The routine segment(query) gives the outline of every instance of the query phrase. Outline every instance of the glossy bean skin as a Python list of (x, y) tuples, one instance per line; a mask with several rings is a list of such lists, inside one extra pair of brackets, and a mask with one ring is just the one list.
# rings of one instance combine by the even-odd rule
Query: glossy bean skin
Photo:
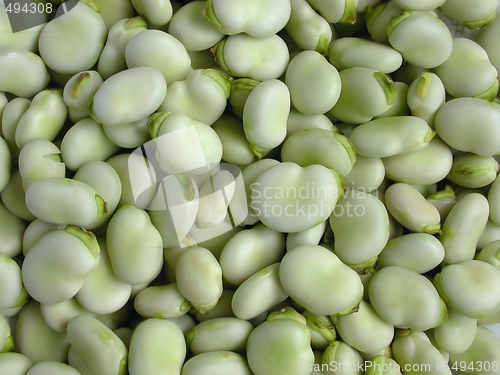
[(186, 355), (186, 345), (182, 331), (175, 323), (165, 320), (152, 318), (144, 321), (136, 327), (132, 335), (130, 344), (128, 370), (131, 375), (146, 374), (154, 375), (160, 372), (169, 373), (175, 373), (179, 374)]
[[(99, 10), (97, 3), (90, 2), (77, 2), (71, 12), (65, 13), (61, 7), (59, 17), (49, 22), (42, 31), (38, 43), (41, 57), (50, 68), (57, 72), (65, 74), (74, 74), (83, 70), (88, 70), (96, 63), (103, 48), (107, 32), (105, 23), (98, 12)], [(91, 31), (85, 32), (86, 28)]]
[[(305, 365), (314, 363), (314, 355), (310, 345), (310, 333), (305, 325), (290, 319), (280, 319), (272, 321), (267, 321), (257, 326), (250, 335), (247, 345), (247, 356), (250, 367), (255, 373), (263, 374), (300, 374), (300, 364)], [(269, 356), (269, 353), (276, 353), (284, 348), (286, 348), (285, 355), (279, 355)]]
[[(472, 319), (477, 319), (490, 316), (498, 312), (500, 304), (496, 291), (498, 284), (496, 280), (500, 280), (500, 271), (489, 263), (477, 260), (468, 260), (457, 264), (452, 264), (443, 268), (440, 273), (435, 276), (434, 283), (440, 294), (449, 306), (458, 312)], [(471, 280), (476, 280), (472, 285)]]
[[(280, 281), (285, 291), (296, 301), (312, 313), (330, 315), (347, 314), (357, 307), (363, 294), (363, 286), (356, 273), (340, 261), (338, 257), (328, 249), (318, 245), (300, 245), (287, 252), (281, 261), (279, 271)], [(315, 274), (314, 283), (310, 282), (313, 274), (297, 272), (301, 269), (309, 270)], [(335, 290), (324, 286), (335, 285), (339, 286)]]
[[(160, 234), (153, 225), (147, 212), (135, 206), (127, 205), (118, 209), (109, 222), (106, 232), (106, 242), (112, 268), (117, 277), (123, 282), (133, 285), (137, 285), (150, 282), (160, 273), (163, 260), (162, 254), (163, 244)], [(148, 254), (147, 258), (144, 254)]]
[[(167, 92), (167, 88), (166, 83), (159, 71), (153, 68), (145, 66), (141, 66), (125, 70), (115, 74), (104, 81), (95, 94), (93, 99), (92, 110), (96, 122), (110, 126), (137, 121), (151, 114), (158, 109), (164, 99)], [(120, 111), (111, 110), (111, 108), (121, 108)], [(134, 90), (130, 90), (133, 86)]]
[[(370, 299), (371, 303), (377, 313), (385, 320), (391, 323), (398, 328), (408, 328), (416, 330), (424, 330), (437, 326), (446, 318), (447, 310), (445, 305), (432, 283), (428, 279), (421, 275), (407, 269), (397, 266), (389, 266), (377, 271), (370, 281), (368, 286)], [(412, 285), (413, 292), (411, 296), (407, 294), (405, 285)], [(394, 303), (398, 311), (388, 308), (390, 303)], [(401, 303), (402, 299), (406, 301), (406, 305)], [(425, 306), (421, 311), (416, 306), (422, 307)]]
[[(232, 35), (244, 32), (251, 36), (260, 37), (265, 37), (275, 34), (285, 26), (290, 16), (291, 10), (290, 2), (281, 0), (275, 2), (271, 5), (264, 1), (256, 1), (252, 3), (247, 3), (243, 1), (210, 0), (206, 2), (205, 15), (206, 19), (216, 28), (227, 35)], [(240, 16), (234, 17), (235, 12)]]
[[(357, 265), (363, 268), (365, 262), (369, 263), (373, 261), (383, 249), (389, 238), (389, 218), (388, 211), (381, 201), (372, 195), (363, 191), (354, 189), (346, 192), (343, 197), (339, 200), (329, 219), (329, 223), (334, 235), (335, 239), (333, 247), (336, 254), (342, 261), (351, 266)], [(358, 235), (363, 232), (364, 236)]]
[[(40, 302), (48, 304), (62, 302), (71, 298), (80, 290), (86, 278), (94, 269), (97, 265), (100, 252), (100, 247), (94, 234), (74, 226), (68, 227), (50, 232), (38, 240), (30, 250), (23, 263), (22, 270), (23, 282), (30, 295)], [(73, 248), (73, 254), (67, 254), (67, 248)], [(48, 275), (54, 276), (49, 279)], [(46, 292), (51, 289), (51, 293)]]
[(0, 91), (9, 92), (19, 97), (28, 98), (33, 96), (46, 87), (50, 79), (50, 75), (42, 59), (34, 53), (18, 47), (10, 47), (2, 46), (0, 49), (0, 65), (3, 71), (10, 72), (1, 78), (0, 85)]
[[(489, 207), (487, 199), (479, 193), (471, 193), (460, 200), (453, 206), (446, 219), (443, 223), (441, 233), (438, 237), (442, 244), (445, 250), (444, 264), (457, 264), (464, 261), (473, 259), (479, 238), (487, 223), (489, 212)], [(463, 216), (466, 211), (468, 216)]]
[[(496, 103), (477, 98), (464, 98), (451, 99), (443, 104), (437, 112), (435, 119), (435, 125), (436, 131), (442, 140), (446, 142), (449, 146), (461, 151), (471, 152), (481, 156), (490, 156), (499, 152), (498, 147), (496, 142), (500, 135), (494, 124), (500, 117), (500, 105)], [(474, 127), (470, 126), (471, 121), (475, 123)], [(449, 126), (453, 123), (452, 127)]]
[(38, 218), (50, 223), (57, 224), (69, 224), (80, 225), (84, 227), (100, 219), (107, 211), (106, 203), (91, 186), (77, 180), (59, 177), (39, 180), (30, 185), (26, 192), (26, 205), (30, 212)]

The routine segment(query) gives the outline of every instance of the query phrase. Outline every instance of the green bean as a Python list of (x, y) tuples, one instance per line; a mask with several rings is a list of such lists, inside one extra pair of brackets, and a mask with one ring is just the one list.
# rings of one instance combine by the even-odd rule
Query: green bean
[[(335, 340), (337, 336), (335, 328), (330, 318), (326, 315), (314, 314), (306, 310), (302, 314), (306, 319), (306, 324), (310, 331), (311, 335), (311, 348), (318, 350), (325, 350), (329, 343)], [(317, 353), (315, 352), (315, 358)]]
[[(361, 269), (371, 266), (375, 262), (378, 255), (383, 249), (389, 238), (389, 217), (387, 209), (381, 201), (372, 195), (363, 191), (351, 189), (347, 191), (334, 208), (333, 212), (329, 219), (329, 223), (334, 235), (334, 251), (341, 261), (351, 266), (355, 266)], [(360, 233), (365, 233), (361, 237)]]
[(15, 137), (15, 143), (20, 150), (26, 143), (33, 140), (42, 139), (53, 141), (61, 130), (68, 115), (68, 109), (63, 100), (63, 93), (62, 89), (49, 89), (38, 92), (32, 100), (29, 107), (19, 120), (16, 128)]
[(453, 48), (449, 57), (444, 63), (434, 69), (435, 74), (437, 74), (442, 81), (447, 92), (454, 97), (477, 97), (492, 100), (497, 96), (499, 85), (497, 77), (498, 74), (495, 68), (491, 63), (485, 50), (478, 44), (470, 39), (457, 37), (453, 39)]
[(369, 121), (374, 117), (383, 113), (393, 104), (396, 98), (395, 84), (389, 76), (373, 69), (361, 67), (354, 67), (340, 71), (341, 85), (342, 89), (338, 100), (329, 113), (339, 120), (345, 122), (353, 124), (361, 124)]
[(126, 18), (130, 18), (134, 16), (134, 8), (131, 2), (127, 0), (99, 0), (99, 4), (100, 14), (105, 24), (108, 32), (114, 24), (119, 21)]
[(157, 112), (151, 116), (149, 126), (151, 136), (160, 156), (165, 162), (165, 167), (169, 168), (168, 174), (184, 173), (189, 172), (196, 175), (203, 175), (217, 167), (221, 160), (222, 156), (222, 144), (217, 134), (209, 125), (195, 120), (182, 113), (162, 112)]
[[(477, 98), (464, 98), (451, 99), (441, 106), (436, 115), (435, 120), (435, 126), (437, 134), (451, 147), (461, 151), (471, 152), (481, 156), (490, 156), (500, 152), (500, 149), (496, 143), (500, 135), (495, 126), (497, 120), (500, 119), (500, 105), (496, 103)], [(473, 128), (469, 125), (474, 122)]]
[[(64, 229), (56, 230), (48, 233), (38, 240), (29, 251), (22, 265), (22, 274), (24, 286), (33, 298), (42, 303), (53, 303), (62, 302), (74, 296), (82, 286), (87, 276), (93, 271), (97, 264), (100, 251), (100, 247), (94, 234), (74, 226), (69, 226)], [(72, 253), (64, 252), (69, 246), (73, 249)]]
[(287, 233), (297, 232), (309, 229), (326, 220), (331, 214), (340, 195), (345, 180), (336, 172), (323, 166), (315, 164), (303, 167), (291, 162), (282, 162), (268, 169), (260, 175), (250, 187), (251, 191), (251, 205), (256, 215), (265, 225), (271, 229)]
[(441, 227), (439, 211), (421, 195), (419, 191), (410, 185), (402, 183), (395, 183), (388, 188), (385, 193), (385, 204), (390, 214), (400, 223), (405, 227), (414, 232), (423, 232), (433, 234), (439, 232)]
[(387, 25), (391, 19), (399, 14), (403, 10), (392, 1), (388, 2), (383, 2), (379, 4), (369, 5), (366, 10), (366, 23), (367, 29), (373, 41), (389, 45), (387, 30)]
[(472, 29), (483, 28), (495, 20), (497, 13), (498, 2), (493, 0), (479, 1), (465, 2), (461, 0), (453, 0), (449, 1), (447, 0), (440, 8), (445, 14), (451, 18), (461, 22), (467, 27)]
[(478, 240), (486, 225), (489, 215), (489, 207), (487, 199), (483, 195), (476, 193), (471, 193), (457, 201), (449, 213), (441, 228), (441, 233), (438, 238), (444, 246), (445, 252), (444, 264), (458, 264), (464, 261), (473, 259), (475, 253)]
[(0, 371), (7, 374), (14, 375), (26, 375), (27, 371), (33, 366), (33, 362), (26, 356), (16, 352), (8, 352), (6, 353), (0, 353)]
[(322, 358), (322, 364), (327, 366), (329, 372), (333, 374), (340, 373), (350, 375), (362, 375), (362, 367), (363, 359), (358, 351), (342, 341), (333, 341), (326, 349), (323, 353)]
[(313, 51), (304, 51), (299, 53), (291, 59), (287, 67), (285, 75), (285, 82), (290, 91), (291, 103), (295, 109), (304, 114), (308, 115), (323, 114), (330, 110), (335, 104), (341, 94), (341, 79), (339, 73), (319, 52)]
[(274, 148), (281, 144), (285, 138), (287, 128), (286, 124), (291, 102), (289, 89), (284, 83), (276, 79), (271, 79), (262, 82), (254, 88), (248, 97), (243, 110), (243, 125), (246, 138), (250, 142), (250, 146), (255, 155), (260, 158)]
[(430, 127), (434, 128), (434, 120), (436, 113), (440, 107), (445, 101), (445, 87), (439, 76), (434, 73), (428, 72), (423, 72), (420, 76), (415, 79), (411, 84), (408, 91), (407, 98), (408, 105), (411, 111), (412, 115), (423, 118), (428, 123)]
[(387, 33), (389, 42), (391, 46), (401, 53), (402, 57), (408, 62), (422, 68), (434, 68), (444, 63), (449, 57), (452, 51), (453, 43), (453, 39), (450, 31), (444, 23), (436, 16), (431, 12), (404, 10), (401, 14), (391, 19), (387, 26)]
[(67, 338), (71, 346), (89, 369), (94, 373), (99, 373), (105, 375), (122, 375), (126, 373), (127, 367), (127, 349), (124, 344), (113, 331), (94, 317), (88, 314), (81, 314), (72, 318), (69, 322), (67, 328)]
[(202, 122), (211, 125), (222, 115), (227, 104), (227, 99), (230, 93), (230, 78), (224, 73), (215, 69), (208, 69), (204, 70), (195, 70), (189, 74), (185, 80), (174, 82), (168, 86), (168, 91), (163, 102), (158, 111), (166, 111), (185, 114), (194, 120)]
[(0, 281), (1, 289), (0, 310), (6, 309), (19, 306), (25, 303), (26, 299), (26, 292), (24, 289), (23, 283), (21, 279), (21, 267), (11, 258), (4, 254), (0, 254), (1, 282)]
[(395, 116), (406, 116), (412, 114), (408, 106), (407, 98), (409, 87), (406, 83), (400, 82), (394, 82), (395, 85), (396, 97), (395, 101), (381, 114), (374, 117), (375, 118), (379, 118)]
[(61, 362), (51, 361), (44, 361), (36, 364), (30, 368), (26, 375), (43, 375), (49, 373), (55, 375), (81, 375), (77, 370), (70, 366), (66, 364)]
[[(451, 367), (461, 370), (463, 369), (469, 373), (478, 374), (484, 374), (488, 373), (493, 374), (497, 374), (500, 372), (496, 365), (500, 356), (500, 339), (495, 334), (485, 327), (479, 325), (472, 345), (464, 352), (457, 354), (450, 353), (450, 363)], [(480, 363), (484, 365), (475, 367), (474, 363)], [(475, 370), (466, 370), (469, 368), (473, 368)], [(487, 363), (492, 365), (490, 366), (485, 364)]]
[(11, 332), (11, 328), (9, 324), (4, 316), (0, 314), (0, 353), (9, 352), (13, 350), (14, 342), (13, 343), (13, 338)]
[(201, 247), (191, 247), (182, 253), (179, 258), (176, 267), (176, 276), (177, 286), (182, 295), (189, 301), (198, 312), (207, 312), (215, 306), (222, 293), (223, 288), (222, 283), (222, 271), (220, 266), (216, 259), (208, 249)]
[(99, 259), (95, 269), (87, 276), (82, 286), (75, 296), (80, 305), (87, 311), (97, 315), (102, 315), (114, 313), (123, 307), (128, 301), (131, 295), (131, 285), (123, 282), (114, 274), (105, 243), (103, 240), (99, 241), (100, 253)]
[(386, 245), (378, 257), (377, 264), (380, 268), (391, 266), (399, 266), (404, 267), (418, 273), (423, 274), (437, 267), (444, 260), (445, 251), (441, 242), (432, 235), (425, 233), (411, 233), (396, 237), (388, 241)]
[(487, 53), (490, 61), (498, 72), (500, 69), (500, 55), (497, 42), (495, 44), (495, 37), (499, 29), (500, 21), (500, 17), (497, 17), (488, 27), (481, 29), (481, 30), (477, 37), (477, 42)]
[[(158, 70), (147, 66), (142, 66), (125, 70), (114, 75), (107, 79), (98, 89), (94, 96), (92, 106), (93, 118), (98, 122), (110, 126), (137, 121), (151, 114), (158, 109), (165, 97), (167, 90), (166, 84)], [(116, 107), (121, 109), (121, 111), (111, 110)]]
[[(407, 328), (419, 331), (423, 331), (438, 326), (446, 319), (447, 313), (447, 309), (445, 304), (432, 284), (427, 278), (415, 272), (405, 268), (397, 266), (389, 266), (381, 269), (374, 274), (369, 283), (369, 296), (371, 304), (380, 317), (397, 328)], [(413, 292), (408, 294), (409, 287)]]
[(218, 30), (204, 18), (203, 12), (207, 5), (207, 1), (196, 1), (185, 5), (175, 12), (168, 26), (168, 32), (182, 43), (188, 51), (200, 51), (209, 49), (217, 43), (224, 37), (224, 33)]
[(291, 0), (291, 10), (290, 17), (285, 27), (286, 30), (296, 44), (305, 50), (315, 50), (320, 53), (324, 54), (328, 51), (329, 45), (333, 37), (333, 32), (328, 22), (313, 9), (306, 0)]
[(452, 375), (451, 370), (443, 357), (437, 348), (435, 348), (427, 337), (423, 332), (407, 330), (408, 331), (401, 331), (399, 336), (396, 337), (392, 345), (392, 349), (394, 358), (400, 365), (404, 369), (413, 369), (410, 371), (403, 370), (406, 373), (422, 375), (431, 370), (433, 374), (441, 374)]
[(40, 305), (35, 301), (31, 301), (19, 312), (15, 332), (15, 343), (16, 351), (26, 356), (34, 363), (45, 361), (53, 361), (64, 362), (66, 361), (68, 349), (70, 345), (66, 334), (54, 331), (46, 322), (41, 314)]
[(372, 120), (356, 127), (351, 133), (349, 137), (353, 145), (356, 152), (366, 157), (374, 157), (383, 158), (396, 155), (412, 153), (426, 148), (436, 133), (430, 128), (424, 120), (414, 116), (396, 116)]
[(456, 202), (455, 198), (455, 194), (451, 186), (447, 185), (443, 190), (437, 192), (430, 195), (425, 198), (437, 208), (443, 221), (445, 220), (452, 208)]
[(231, 106), (232, 111), (238, 118), (243, 119), (243, 112), (245, 104), (251, 91), (261, 82), (257, 80), (249, 78), (235, 78), (230, 83), (230, 94), (228, 99)]
[(159, 286), (149, 286), (139, 292), (134, 299), (134, 306), (136, 311), (142, 316), (146, 318), (160, 318), (164, 319), (171, 318), (176, 318), (187, 313), (192, 306), (191, 305), (180, 292), (176, 283), (170, 283), (170, 284)]
[(246, 347), (248, 338), (254, 327), (249, 321), (240, 319), (235, 317), (223, 317), (221, 318), (210, 319), (198, 324), (190, 331), (186, 335), (187, 344), (193, 354), (197, 355), (205, 352), (224, 351), (243, 352)]
[(338, 333), (344, 342), (361, 352), (377, 352), (384, 349), (391, 344), (394, 334), (394, 327), (380, 318), (369, 303), (361, 300), (358, 311), (355, 313), (344, 316), (339, 316), (335, 324)]
[[(183, 44), (173, 36), (165, 32), (148, 29), (134, 36), (127, 44), (125, 51), (125, 57), (128, 68), (141, 67), (150, 67), (155, 69), (162, 74), (167, 84), (187, 78), (192, 69), (190, 65), (191, 60), (187, 51)], [(159, 81), (156, 77), (152, 82)], [(169, 2), (164, 0), (157, 0), (162, 1)]]
[(492, 157), (479, 156), (471, 153), (465, 153), (458, 156), (455, 156), (451, 170), (447, 177), (448, 180), (461, 186), (469, 188), (480, 188), (491, 184), (496, 178), (500, 168), (498, 162)]
[(64, 178), (66, 171), (65, 165), (61, 160), (59, 148), (49, 141), (40, 139), (29, 142), (22, 147), (18, 160), (19, 168), (23, 184), (23, 188), (25, 192), (35, 182), (41, 179), (55, 177)]
[(350, 37), (335, 39), (330, 45), (329, 50), (329, 59), (330, 63), (340, 70), (356, 67), (366, 67), (384, 73), (391, 73), (397, 70), (401, 65), (403, 61), (400, 53), (392, 48), (384, 44), (375, 42), (360, 38)]
[(286, 250), (289, 251), (295, 247), (301, 245), (318, 245), (322, 238), (325, 232), (327, 226), (327, 222), (325, 221), (312, 228), (299, 232), (289, 233), (286, 237)]
[(220, 255), (219, 262), (221, 266), (224, 279), (233, 285), (238, 286), (249, 277), (258, 271), (280, 260), (285, 252), (285, 239), (283, 234), (270, 229), (262, 224), (258, 224), (250, 229), (243, 230), (234, 235), (225, 245)]
[(141, 32), (146, 30), (147, 24), (143, 17), (139, 17), (119, 19), (109, 30), (105, 45), (100, 55), (97, 66), (97, 70), (103, 79), (106, 79), (115, 74), (128, 68), (125, 59), (125, 50), (128, 43), (134, 36)]
[(59, 177), (54, 177), (47, 179), (43, 179), (36, 181), (30, 185), (26, 192), (26, 206), (32, 214), (41, 219), (50, 223), (59, 224), (71, 224), (85, 226), (89, 225), (100, 219), (107, 211), (106, 203), (100, 195), (89, 185), (76, 180)]
[(97, 1), (93, 0), (86, 0), (76, 2), (71, 12), (65, 13), (47, 23), (40, 34), (38, 46), (40, 51), (40, 55), (47, 66), (56, 72), (66, 74), (74, 74), (81, 71), (90, 69), (98, 60), (104, 46), (107, 32), (105, 23), (99, 14), (99, 6)]
[[(253, 372), (264, 375), (299, 374), (303, 371), (303, 367), (314, 364), (314, 355), (310, 345), (310, 333), (305, 324), (305, 320), (302, 316), (303, 321), (299, 321), (282, 317), (276, 316), (272, 320), (270, 315), (267, 321), (257, 326), (251, 333), (248, 339), (247, 348), (247, 357), (249, 365)], [(280, 314), (286, 314), (286, 311)]]
[(344, 176), (348, 175), (356, 161), (356, 155), (349, 139), (342, 134), (322, 129), (316, 129), (306, 129), (295, 133), (286, 139), (281, 148), (281, 158), (283, 162), (292, 162), (304, 167), (314, 164), (318, 164), (334, 170)]
[(212, 127), (220, 138), (223, 148), (222, 159), (226, 162), (242, 166), (249, 165), (255, 160), (255, 156), (252, 151), (249, 143), (245, 136), (242, 121), (238, 118), (223, 114), (219, 119), (215, 121)]
[(330, 0), (326, 1), (316, 0), (308, 0), (309, 4), (322, 16), (330, 23), (337, 24), (335, 23), (347, 22), (355, 18), (356, 14), (356, 2), (348, 0)]
[(452, 309), (448, 310), (448, 317), (446, 321), (439, 326), (434, 328), (433, 331), (434, 338), (439, 348), (449, 353), (461, 353), (467, 350), (473, 344), (477, 329), (477, 320), (470, 318), (457, 312)]
[(0, 193), (4, 189), (8, 182), (11, 176), (11, 171), (12, 159), (8, 144), (1, 136), (0, 138), (0, 178)]
[(101, 227), (104, 223), (108, 221), (115, 211), (121, 198), (122, 186), (119, 175), (109, 164), (102, 161), (97, 161), (93, 162), (88, 162), (80, 167), (73, 177), (74, 180), (83, 182), (94, 188), (99, 195), (106, 201), (107, 212), (98, 220), (91, 224), (87, 225), (87, 229), (92, 230)]
[(50, 79), (50, 75), (44, 62), (39, 56), (34, 53), (18, 47), (1, 46), (0, 49), (0, 66), (2, 71), (8, 73), (2, 75), (2, 79), (0, 79), (0, 91), (11, 93), (19, 97), (28, 98), (35, 95), (46, 87)]
[(251, 373), (250, 369), (246, 360), (243, 356), (237, 353), (229, 351), (216, 351), (210, 352), (202, 353), (192, 357), (186, 361), (182, 368), (181, 375), (196, 375), (202, 373), (206, 375), (250, 375)]
[(135, 285), (147, 283), (153, 280), (160, 273), (163, 260), (162, 253), (163, 245), (161, 235), (153, 225), (147, 212), (135, 206), (130, 205), (126, 205), (119, 208), (111, 218), (107, 227), (106, 234), (106, 242), (109, 256), (112, 268), (118, 279), (125, 283)]
[(426, 0), (417, 2), (413, 0), (393, 0), (395, 4), (404, 9), (415, 10), (428, 11), (433, 10), (439, 7), (444, 4), (445, 0)]
[(231, 35), (223, 39), (212, 48), (216, 61), (220, 68), (233, 77), (245, 77), (255, 79), (261, 81), (272, 79), (276, 79), (284, 73), (289, 62), (289, 52), (286, 44), (282, 38), (275, 34), (264, 37), (254, 37), (241, 32), (240, 34)]
[(61, 333), (65, 334), (67, 330), (67, 325), (70, 320), (75, 316), (84, 313), (88, 313), (78, 302), (74, 297), (65, 301), (51, 304), (40, 304), (40, 311), (43, 318), (47, 325), (55, 331)]
[[(344, 264), (334, 253), (319, 245), (302, 245), (294, 248), (285, 254), (281, 261), (279, 268), (279, 278), (284, 290), (298, 303), (312, 313), (330, 315), (347, 314), (356, 309), (363, 295), (363, 287), (357, 273)], [(336, 288), (330, 288), (329, 285), (336, 285)], [(314, 273), (314, 279), (311, 278)]]
[(102, 125), (104, 132), (111, 142), (120, 147), (125, 148), (135, 148), (147, 143), (150, 139), (149, 130), (148, 128), (149, 116), (134, 122), (122, 124), (118, 126), (112, 126)]
[(4, 46), (17, 47), (35, 53), (38, 51), (38, 41), (41, 31), (46, 24), (46, 19), (40, 19), (41, 22), (36, 26), (29, 29), (13, 31), (10, 23), (9, 16), (5, 9), (6, 5), (2, 4), (0, 11), (0, 45)]
[(140, 208), (146, 208), (153, 198), (156, 192), (156, 175), (154, 167), (145, 156), (141, 153), (123, 154), (118, 154), (105, 161), (114, 168), (120, 179), (122, 190), (119, 202), (120, 206), (128, 204), (135, 205)]
[(205, 18), (217, 29), (227, 35), (232, 35), (240, 33), (244, 33), (256, 37), (266, 37), (274, 34), (281, 30), (286, 24), (290, 16), (291, 8), (290, 2), (286, 0), (277, 0), (271, 4), (262, 0), (249, 3), (241, 0), (237, 1), (223, 0), (207, 0), (204, 14)]
[(239, 318), (248, 320), (253, 319), (266, 312), (277, 304), (283, 301), (289, 296), (280, 283), (279, 273), (280, 263), (278, 262), (264, 268), (248, 278), (237, 288), (231, 301), (231, 308), (235, 316)]
[(153, 375), (161, 373), (175, 373), (179, 374), (186, 355), (186, 345), (183, 333), (179, 327), (174, 323), (167, 320), (150, 318), (140, 323), (133, 332), (130, 344), (128, 370), (131, 375)]
[(118, 147), (108, 139), (101, 125), (97, 124), (94, 120), (87, 118), (76, 123), (68, 130), (63, 138), (61, 145), (61, 156), (64, 163), (68, 169), (75, 171), (87, 163), (95, 161), (104, 161), (113, 155), (118, 151)]
[(496, 281), (500, 279), (500, 270), (486, 262), (475, 260), (467, 260), (460, 263), (450, 265), (443, 267), (440, 273), (435, 276), (434, 282), (441, 296), (450, 308), (472, 319), (477, 319), (490, 316), (496, 313), (500, 308), (500, 301), (497, 290), (500, 284)]

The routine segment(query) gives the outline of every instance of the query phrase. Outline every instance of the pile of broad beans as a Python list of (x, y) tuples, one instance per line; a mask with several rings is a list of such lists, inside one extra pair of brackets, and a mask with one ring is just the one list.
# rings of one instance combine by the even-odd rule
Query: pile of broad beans
[(500, 108), (498, 72), (500, 68), (500, 20), (497, 0), (218, 0), (199, 1), (153, 0), (73, 0), (35, 3), (47, 16), (46, 23), (13, 33), (7, 16), (24, 11), (7, 1), (0, 10), (0, 375), (288, 375), (303, 374), (388, 375), (405, 374), (500, 374), (500, 339), (483, 325), (500, 323)]

